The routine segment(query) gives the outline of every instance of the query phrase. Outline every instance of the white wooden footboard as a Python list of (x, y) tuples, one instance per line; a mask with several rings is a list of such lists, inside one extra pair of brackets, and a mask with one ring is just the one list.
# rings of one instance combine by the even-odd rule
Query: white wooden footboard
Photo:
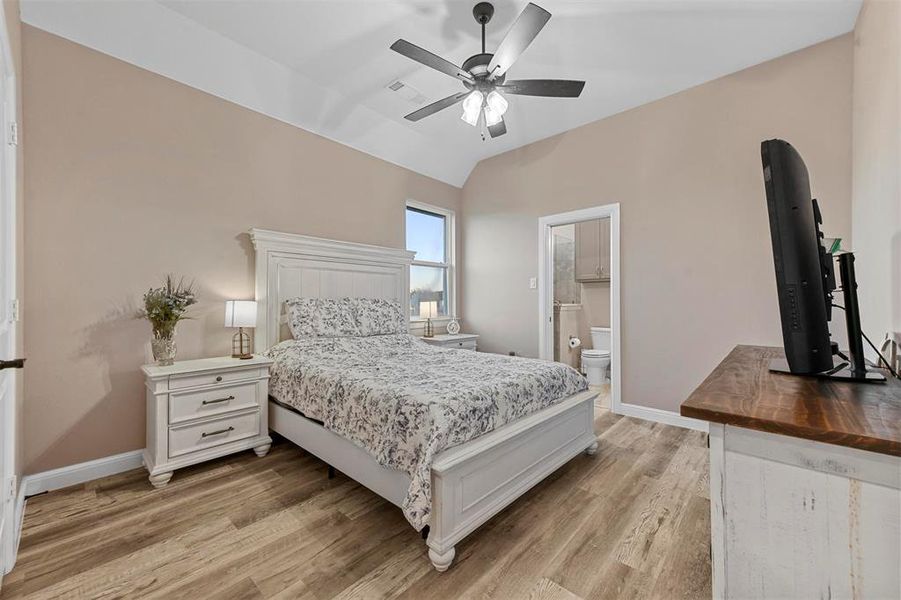
[(598, 443), (593, 429), (595, 392), (586, 391), (572, 396), (553, 406), (502, 427), (470, 442), (448, 450), (436, 457), (432, 467), (432, 508), (430, 530), (427, 541), (430, 559), (437, 570), (445, 571), (453, 561), (455, 544), (580, 452), (594, 453)]

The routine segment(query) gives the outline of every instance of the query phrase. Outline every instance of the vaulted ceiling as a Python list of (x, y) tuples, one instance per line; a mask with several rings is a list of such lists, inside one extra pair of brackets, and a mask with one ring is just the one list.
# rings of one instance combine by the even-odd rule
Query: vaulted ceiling
[[(588, 81), (580, 99), (551, 99), (510, 96), (506, 136), (483, 140), (477, 129), (462, 122), (458, 106), (413, 124), (402, 116), (430, 102), (463, 89), (457, 80), (419, 65), (389, 50), (389, 44), (402, 37), (458, 64), (480, 50), (480, 31), (471, 14), (472, 2), (385, 0), (262, 1), (258, 0), (78, 0), (22, 0), (22, 19), (27, 23), (160, 74), (453, 185), (461, 186), (480, 160), (666, 96), (853, 30), (860, 0), (534, 0), (554, 16), (508, 74), (509, 78), (558, 78)], [(493, 51), (526, 2), (499, 0), (487, 33), (487, 51)], [(399, 80), (405, 85), (397, 92), (387, 87)]]

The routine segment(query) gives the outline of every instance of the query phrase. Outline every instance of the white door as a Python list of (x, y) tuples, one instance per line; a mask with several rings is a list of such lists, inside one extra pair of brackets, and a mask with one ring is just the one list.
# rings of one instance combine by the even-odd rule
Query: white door
[(16, 544), (15, 509), (16, 486), (14, 476), (16, 421), (15, 382), (16, 323), (19, 315), (16, 299), (16, 233), (15, 142), (11, 115), (15, 115), (15, 81), (12, 75), (5, 19), (0, 18), (0, 100), (0, 125), (2, 132), (0, 147), (0, 577), (12, 567)]

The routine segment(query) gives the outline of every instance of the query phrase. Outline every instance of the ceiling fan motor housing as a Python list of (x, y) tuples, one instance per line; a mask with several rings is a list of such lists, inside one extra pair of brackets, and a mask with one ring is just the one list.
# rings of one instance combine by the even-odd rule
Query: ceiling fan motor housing
[[(487, 77), (489, 73), (487, 68), (493, 56), (491, 53), (481, 53), (469, 57), (462, 65), (462, 69), (470, 73), (476, 80), (475, 84), (465, 84), (472, 89), (479, 89), (480, 84), (488, 84)], [(505, 76), (501, 75), (490, 82), (492, 87), (503, 84)]]

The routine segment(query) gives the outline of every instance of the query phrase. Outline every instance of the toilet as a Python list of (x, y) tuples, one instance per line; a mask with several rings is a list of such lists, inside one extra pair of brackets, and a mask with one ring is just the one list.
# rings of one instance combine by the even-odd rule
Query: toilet
[(592, 344), (592, 349), (583, 349), (581, 355), (581, 371), (587, 377), (589, 385), (594, 386), (604, 384), (607, 380), (607, 371), (610, 364), (611, 332), (610, 327), (591, 327), (590, 332)]

